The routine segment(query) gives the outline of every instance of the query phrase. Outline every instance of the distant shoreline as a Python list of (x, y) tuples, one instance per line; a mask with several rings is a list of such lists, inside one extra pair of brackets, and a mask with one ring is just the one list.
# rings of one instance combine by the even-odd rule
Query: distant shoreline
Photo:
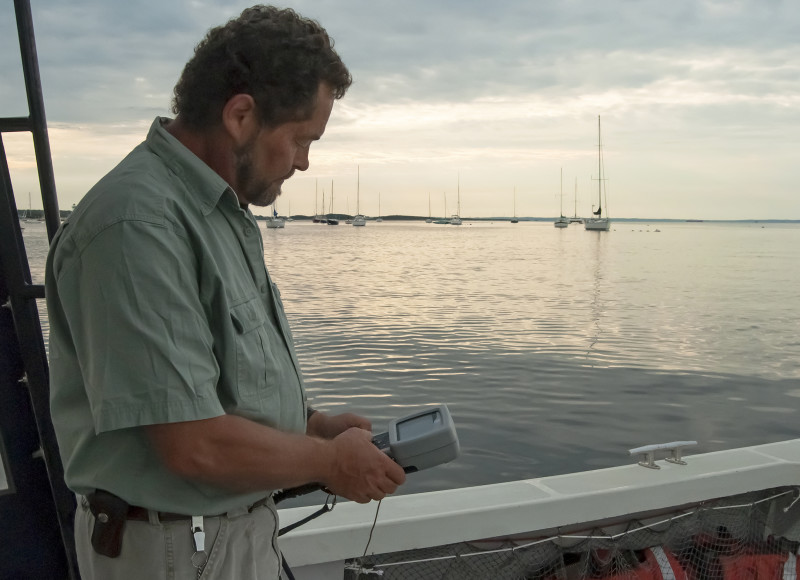
[[(688, 218), (684, 219), (666, 218), (615, 218), (610, 218), (612, 223), (624, 222), (629, 223), (737, 223), (800, 223), (800, 219), (796, 220), (762, 219), (700, 219)], [(444, 219), (440, 217), (434, 217), (402, 215), (388, 215), (380, 217), (384, 221), (425, 221), (429, 219)], [(462, 217), (462, 221), (477, 222), (511, 221), (512, 216), (480, 217)], [(522, 222), (553, 222), (558, 216), (552, 217), (520, 217), (514, 218)], [(340, 220), (352, 219), (353, 216), (346, 214), (327, 214), (329, 218)], [(299, 221), (311, 221), (314, 216), (298, 215), (291, 215), (291, 219)], [(267, 220), (270, 216), (255, 216), (259, 220)], [(366, 221), (375, 221), (376, 218), (368, 217)]]
[[(668, 219), (660, 218), (612, 218), (611, 223), (629, 222), (640, 223), (782, 223), (800, 223), (800, 219), (793, 220), (783, 219), (700, 219), (692, 218), (678, 219), (672, 218)], [(399, 215), (380, 216), (383, 221), (424, 221), (428, 219), (443, 219), (439, 217), (429, 218), (425, 216)], [(40, 209), (32, 209), (30, 210), (18, 210), (18, 216), (20, 220), (26, 219), (34, 221), (44, 218), (44, 212)], [(462, 217), (462, 221), (477, 222), (511, 221), (512, 216), (497, 216), (493, 217)], [(551, 217), (516, 217), (521, 222), (553, 222), (558, 216)], [(293, 220), (302, 221), (311, 221), (314, 217), (300, 214), (290, 216)], [(352, 219), (353, 216), (346, 214), (327, 214), (331, 218), (341, 220)], [(60, 217), (65, 218), (70, 215), (71, 210), (60, 210)], [(255, 215), (257, 220), (267, 220), (270, 216)], [(375, 221), (375, 217), (368, 217), (366, 221)]]

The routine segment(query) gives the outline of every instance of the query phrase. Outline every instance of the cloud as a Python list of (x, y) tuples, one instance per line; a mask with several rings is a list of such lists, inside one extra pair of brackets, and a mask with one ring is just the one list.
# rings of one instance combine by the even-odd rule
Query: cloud
[[(347, 97), (338, 103), (324, 140), (314, 147), (309, 175), (296, 177), (286, 186), (308, 205), (311, 180), (321, 177), (351, 181), (357, 165), (362, 164), (362, 186), (382, 189), (387, 213), (415, 204), (427, 213), (428, 190), (455, 191), (455, 175), (464, 176), (462, 194), (475, 215), (493, 215), (490, 192), (520, 190), (519, 213), (551, 211), (559, 169), (584, 180), (579, 189), (590, 191), (596, 153), (596, 117), (603, 117), (607, 157), (618, 215), (641, 215), (649, 207), (667, 217), (679, 217), (680, 203), (693, 207), (708, 198), (702, 217), (800, 217), (790, 193), (800, 114), (800, 43), (795, 32), (800, 24), (800, 3), (777, 1), (626, 0), (537, 2), (502, 0), (491, 5), (475, 1), (302, 0), (289, 3), (301, 13), (317, 19), (328, 29), (356, 81)], [(75, 197), (122, 156), (132, 140), (130, 128), (146, 127), (155, 115), (169, 115), (172, 87), (204, 31), (238, 14), (249, 3), (133, 0), (123, 4), (92, 0), (38, 0), (33, 7), (48, 120), (59, 129), (54, 153), (61, 178), (70, 184), (67, 195)], [(0, 20), (0, 108), (20, 114), (19, 72), (12, 23)], [(767, 181), (771, 184), (770, 203), (752, 197), (753, 186)], [(81, 177), (65, 177), (79, 167)], [(736, 196), (735, 205), (718, 201)]]

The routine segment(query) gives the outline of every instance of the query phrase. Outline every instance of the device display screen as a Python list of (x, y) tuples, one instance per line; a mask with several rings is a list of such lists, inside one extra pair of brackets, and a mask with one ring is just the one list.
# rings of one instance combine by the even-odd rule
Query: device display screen
[(403, 421), (397, 424), (397, 436), (398, 440), (406, 440), (414, 438), (427, 433), (435, 426), (441, 425), (442, 421), (440, 410)]

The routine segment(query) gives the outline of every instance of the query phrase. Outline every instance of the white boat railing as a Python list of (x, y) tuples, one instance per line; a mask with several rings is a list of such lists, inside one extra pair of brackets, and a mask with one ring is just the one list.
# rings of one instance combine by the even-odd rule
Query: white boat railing
[[(281, 549), (298, 578), (340, 578), (345, 560), (361, 557), (368, 545), (370, 554), (384, 554), (489, 538), (501, 538), (521, 534), (536, 535), (591, 523), (613, 521), (630, 514), (649, 513), (724, 497), (781, 487), (800, 486), (800, 443), (800, 439), (764, 445), (695, 455), (683, 464), (661, 460), (659, 470), (645, 469), (636, 464), (612, 468), (482, 486), (385, 498), (380, 505), (342, 502), (331, 512), (281, 537)], [(281, 526), (298, 521), (317, 509), (313, 506), (280, 510)]]

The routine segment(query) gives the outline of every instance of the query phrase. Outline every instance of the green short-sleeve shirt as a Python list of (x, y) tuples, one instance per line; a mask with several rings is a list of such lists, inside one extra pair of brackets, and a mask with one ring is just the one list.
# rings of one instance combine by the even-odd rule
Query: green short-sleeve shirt
[(301, 374), (280, 296), (265, 267), (260, 229), (251, 212), (240, 207), (229, 185), (164, 129), (165, 119), (155, 119), (146, 140), (89, 191), (55, 236), (48, 257), (45, 282), (50, 325), (51, 411), (69, 487), (81, 494), (100, 488), (115, 493), (133, 505), (192, 515), (218, 514), (254, 502), (269, 490), (241, 495), (179, 477), (166, 470), (150, 446), (142, 425), (205, 419), (231, 413), (289, 432), (305, 431), (305, 398)]

